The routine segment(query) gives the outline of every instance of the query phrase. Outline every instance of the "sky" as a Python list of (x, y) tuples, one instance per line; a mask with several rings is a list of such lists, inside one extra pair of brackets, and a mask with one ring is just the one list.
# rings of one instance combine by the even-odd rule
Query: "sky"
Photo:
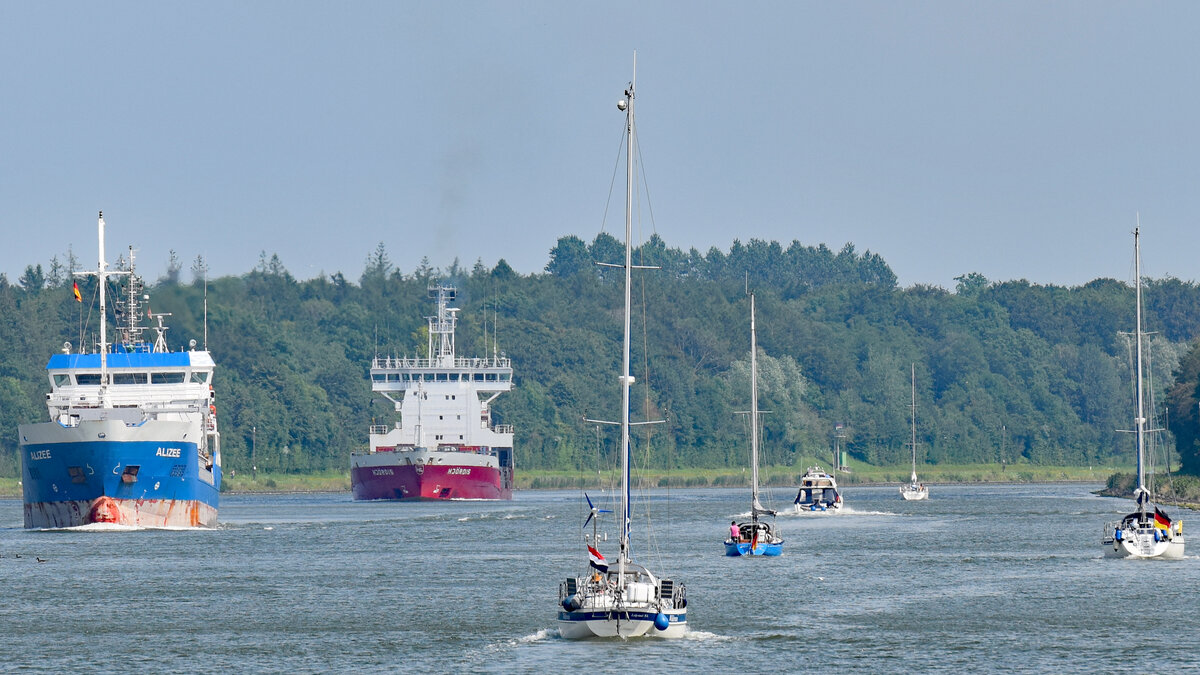
[(195, 256), (204, 256), (213, 276), (246, 273), (272, 253), (299, 279), (340, 271), (355, 281), (380, 242), (401, 272), (411, 273), (425, 257), (436, 267), (505, 261), (522, 274), (542, 271), (559, 236), (623, 232), (622, 176), (616, 170), (624, 120), (616, 105), (636, 65), (638, 138), (648, 202), (635, 230), (642, 240), (657, 232), (670, 247), (727, 250), (734, 240), (762, 239), (878, 252), (905, 285), (928, 284), (954, 289), (954, 277), (975, 271), (991, 279), (1075, 286), (1100, 277), (1132, 279), (1132, 229), (1140, 217), (1144, 275), (1196, 280), (1200, 247), (1200, 3), (880, 1), (692, 2), (461, 2), (227, 2), (0, 2), (0, 270), (14, 281), (27, 266), (72, 253), (94, 267), (97, 211), (105, 211), (110, 259), (132, 244), (144, 277), (161, 277), (173, 249), (187, 278)]

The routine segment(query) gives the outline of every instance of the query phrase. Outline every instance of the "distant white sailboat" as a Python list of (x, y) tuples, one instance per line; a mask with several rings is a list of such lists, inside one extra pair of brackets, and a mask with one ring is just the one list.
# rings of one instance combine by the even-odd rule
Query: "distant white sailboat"
[[(751, 443), (751, 472), (752, 494), (750, 520), (740, 524), (732, 523), (731, 536), (725, 543), (726, 555), (731, 557), (755, 555), (777, 556), (782, 554), (783, 541), (773, 521), (776, 511), (762, 507), (759, 496), (758, 455), (759, 444), (758, 423), (759, 416), (757, 388), (756, 336), (754, 294), (750, 294), (751, 312), (751, 408), (750, 413)], [(772, 516), (772, 523), (758, 518), (762, 515)]]
[(1133, 558), (1169, 558), (1176, 559), (1184, 557), (1185, 541), (1182, 531), (1182, 521), (1172, 521), (1169, 516), (1153, 503), (1151, 494), (1145, 485), (1145, 428), (1146, 420), (1143, 401), (1143, 340), (1140, 259), (1140, 226), (1135, 229), (1136, 325), (1135, 335), (1136, 349), (1136, 406), (1135, 427), (1137, 459), (1138, 485), (1135, 491), (1137, 510), (1125, 516), (1121, 521), (1106, 523), (1102, 543), (1106, 557)]
[(912, 501), (928, 499), (929, 495), (928, 487), (918, 482), (916, 468), (916, 413), (915, 390), (915, 364), (911, 364), (911, 371), (912, 396), (911, 403), (911, 432), (912, 468), (910, 483), (900, 487), (900, 493), (904, 500)]
[[(583, 577), (570, 577), (560, 584), (558, 622), (560, 636), (569, 639), (596, 637), (636, 637), (640, 636), (679, 637), (687, 633), (685, 587), (668, 579), (659, 578), (647, 568), (633, 561), (630, 549), (630, 389), (633, 379), (630, 374), (631, 332), (632, 209), (633, 202), (635, 133), (634, 116), (636, 65), (635, 54), (634, 77), (617, 107), (626, 113), (627, 173), (625, 239), (623, 369), (620, 378), (622, 397), (621, 422), (622, 491), (620, 547), (615, 565), (610, 565), (598, 548), (599, 543), (594, 526), (592, 539), (586, 540), (591, 569)], [(589, 521), (601, 511), (593, 507)]]

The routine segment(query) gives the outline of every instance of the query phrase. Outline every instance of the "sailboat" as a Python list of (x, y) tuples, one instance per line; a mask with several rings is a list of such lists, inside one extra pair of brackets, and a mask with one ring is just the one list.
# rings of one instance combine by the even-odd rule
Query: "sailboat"
[(1138, 485), (1134, 493), (1138, 509), (1125, 516), (1120, 522), (1106, 522), (1102, 544), (1106, 557), (1131, 558), (1183, 558), (1185, 545), (1181, 521), (1172, 521), (1166, 513), (1153, 503), (1151, 494), (1145, 485), (1145, 451), (1146, 419), (1143, 402), (1143, 343), (1139, 227), (1134, 230), (1135, 245), (1136, 309), (1135, 354), (1136, 404), (1135, 427)]
[(918, 482), (916, 471), (916, 437), (915, 433), (916, 425), (915, 378), (915, 364), (912, 364), (911, 369), (912, 394), (911, 405), (911, 428), (912, 470), (910, 483), (900, 487), (900, 493), (904, 500), (912, 501), (928, 499), (929, 494), (928, 487)]
[(752, 493), (750, 521), (739, 524), (733, 523), (737, 530), (736, 534), (731, 530), (731, 537), (725, 541), (726, 555), (732, 557), (751, 555), (779, 556), (782, 552), (783, 540), (773, 522), (759, 521), (759, 515), (775, 516), (776, 512), (762, 506), (759, 497), (758, 462), (758, 414), (755, 310), (754, 295), (750, 294), (751, 311), (751, 405), (750, 416), (751, 438), (751, 475)]
[[(632, 214), (634, 177), (633, 166), (635, 130), (634, 117), (636, 58), (635, 53), (633, 77), (617, 109), (626, 112), (627, 168), (625, 238), (623, 368), (620, 378), (622, 397), (621, 422), (621, 444), (622, 478), (619, 550), (615, 564), (611, 566), (599, 550), (595, 528), (589, 544), (585, 534), (590, 568), (585, 576), (568, 578), (560, 584), (558, 622), (560, 636), (569, 639), (596, 637), (636, 637), (640, 636), (681, 637), (687, 632), (685, 586), (656, 575), (646, 567), (633, 561), (630, 549), (631, 512), (630, 507), (630, 387), (634, 380), (630, 373), (631, 322)], [(593, 507), (589, 520), (601, 512)]]

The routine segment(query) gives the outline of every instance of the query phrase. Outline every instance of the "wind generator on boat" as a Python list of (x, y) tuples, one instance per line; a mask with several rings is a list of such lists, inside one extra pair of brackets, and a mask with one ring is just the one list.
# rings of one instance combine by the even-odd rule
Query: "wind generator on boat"
[(1143, 393), (1143, 342), (1140, 255), (1140, 224), (1134, 230), (1135, 248), (1135, 291), (1136, 303), (1135, 340), (1136, 344), (1135, 387), (1136, 404), (1135, 427), (1138, 485), (1134, 493), (1138, 509), (1125, 516), (1121, 521), (1106, 523), (1102, 543), (1106, 557), (1133, 558), (1167, 558), (1176, 559), (1184, 557), (1185, 541), (1182, 529), (1182, 521), (1172, 521), (1166, 513), (1153, 503), (1151, 494), (1145, 484), (1145, 446), (1146, 420)]
[[(626, 113), (626, 143), (627, 165), (625, 229), (623, 366), (619, 379), (621, 390), (621, 496), (619, 549), (615, 564), (610, 565), (598, 548), (595, 526), (590, 541), (584, 533), (591, 568), (584, 576), (568, 578), (559, 585), (558, 633), (564, 638), (615, 637), (625, 638), (642, 636), (679, 637), (687, 632), (685, 586), (659, 577), (646, 567), (634, 562), (630, 547), (631, 507), (630, 480), (630, 387), (634, 380), (630, 373), (631, 331), (632, 213), (634, 177), (633, 164), (635, 132), (634, 117), (636, 58), (635, 53), (634, 76), (617, 108)], [(584, 527), (600, 513), (588, 498), (592, 510)]]
[(911, 407), (911, 438), (912, 460), (912, 471), (910, 483), (900, 487), (900, 493), (903, 499), (909, 501), (924, 500), (929, 497), (928, 487), (918, 482), (916, 471), (916, 414), (915, 387), (915, 362), (911, 367), (912, 398)]
[[(774, 522), (776, 511), (763, 507), (759, 498), (758, 456), (759, 444), (758, 423), (759, 417), (757, 388), (756, 333), (754, 294), (750, 294), (751, 322), (751, 409), (749, 413), (749, 419), (751, 431), (751, 506), (749, 522), (735, 524), (736, 532), (732, 531), (729, 539), (725, 541), (726, 555), (732, 557), (754, 555), (779, 556), (782, 552), (783, 541)], [(768, 515), (772, 518), (771, 522), (759, 519), (759, 515)]]

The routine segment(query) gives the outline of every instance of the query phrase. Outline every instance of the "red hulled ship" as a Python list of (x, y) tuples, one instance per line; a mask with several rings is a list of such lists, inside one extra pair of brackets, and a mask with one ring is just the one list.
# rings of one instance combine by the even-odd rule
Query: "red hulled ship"
[(353, 498), (359, 500), (511, 499), (513, 482), (512, 425), (492, 424), (490, 403), (512, 388), (512, 366), (508, 357), (460, 358), (455, 355), (455, 328), (458, 309), (448, 306), (456, 297), (456, 288), (440, 284), (430, 288), (430, 294), (437, 300), (437, 315), (429, 318), (428, 358), (375, 357), (371, 370), (372, 389), (392, 402), (401, 419), (392, 426), (371, 426), (369, 452), (351, 454), (351, 479)]

